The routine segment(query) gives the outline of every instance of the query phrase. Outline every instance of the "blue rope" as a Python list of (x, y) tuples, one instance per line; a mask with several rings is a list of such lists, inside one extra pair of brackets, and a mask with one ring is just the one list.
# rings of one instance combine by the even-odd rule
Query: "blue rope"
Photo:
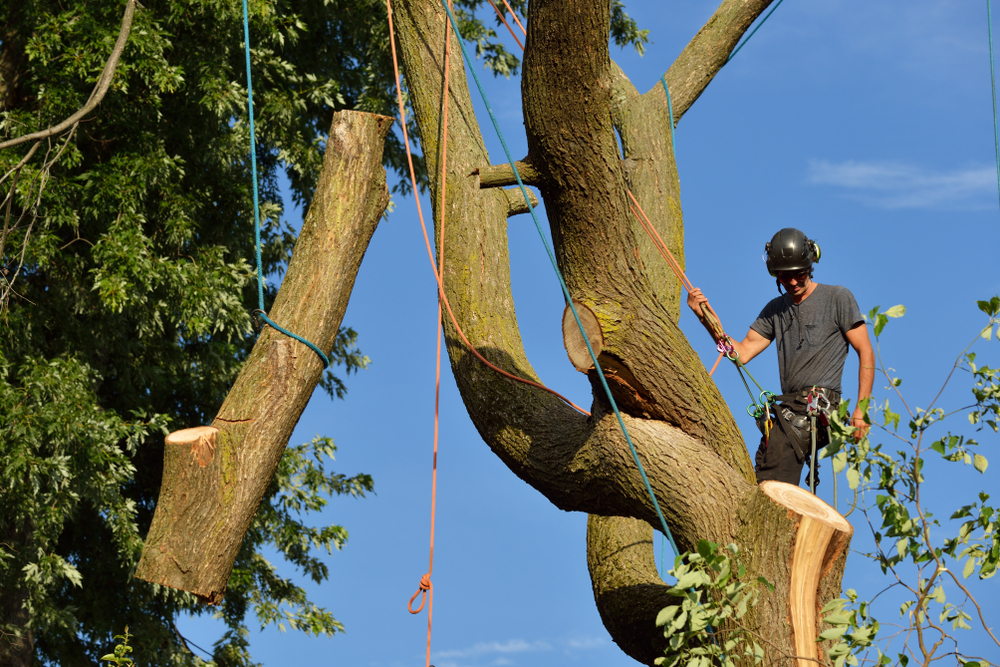
[(303, 338), (282, 328), (271, 320), (264, 311), (263, 280), (262, 270), (258, 183), (254, 123), (253, 98), (251, 74), (251, 58), (250, 54), (247, 0), (243, 0), (243, 20), (245, 43), (248, 95), (251, 154), (253, 186), (254, 222), (256, 267), (258, 288), (258, 309), (254, 311), (255, 315), (276, 330), (304, 344), (314, 351), (322, 360), (325, 368), (329, 367), (330, 361), (326, 354), (315, 345)]
[(754, 29), (734, 50), (729, 56), (726, 61), (726, 64), (733, 59), (737, 53), (752, 37), (755, 33), (766, 21), (777, 8), (783, 0), (779, 0), (774, 6), (764, 17)]
[(511, 154), (475, 69), (475, 64), (469, 56), (454, 16), (446, 0), (441, 0), (455, 32), (465, 60), (468, 64), (509, 163), (512, 169), (540, 237), (555, 271), (565, 298), (573, 314), (606, 394), (628, 444), (632, 455), (646, 489), (653, 503), (664, 532), (676, 554), (680, 554), (637, 453), (592, 347), (585, 333), (582, 323), (573, 303), (567, 286), (559, 268), (553, 252), (546, 239), (528, 193), (523, 183)]
[(996, 154), (998, 175), (998, 194), (1000, 194), (1000, 129), (998, 129), (995, 79), (992, 31), (991, 5), (990, 0), (987, 0), (988, 20), (988, 27), (990, 54), (992, 98), (994, 121)]
[(666, 94), (668, 105), (668, 111), (670, 115), (671, 141), (671, 145), (674, 161), (676, 167), (676, 153), (675, 130), (675, 123), (672, 108), (672, 102), (670, 92), (665, 79), (665, 75), (661, 75), (661, 82)]

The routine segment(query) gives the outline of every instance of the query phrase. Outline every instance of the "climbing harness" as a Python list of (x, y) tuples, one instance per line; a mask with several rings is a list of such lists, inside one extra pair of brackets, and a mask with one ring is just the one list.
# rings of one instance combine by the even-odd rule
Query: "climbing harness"
[(247, 0), (242, 0), (247, 76), (248, 104), (253, 187), (254, 225), (256, 267), (258, 290), (258, 308), (252, 311), (254, 326), (258, 331), (262, 328), (262, 322), (270, 326), (281, 333), (304, 344), (316, 353), (322, 361), (326, 369), (330, 364), (329, 357), (313, 343), (279, 326), (268, 317), (264, 309), (263, 282), (263, 271), (261, 255), (261, 241), (258, 186), (254, 120), (253, 95), (251, 74), (250, 41), (249, 36)]

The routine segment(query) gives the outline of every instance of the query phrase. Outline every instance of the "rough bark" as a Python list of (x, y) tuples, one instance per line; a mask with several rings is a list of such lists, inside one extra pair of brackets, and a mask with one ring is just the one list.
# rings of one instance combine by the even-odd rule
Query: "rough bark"
[(653, 530), (648, 523), (625, 517), (601, 517), (591, 514), (588, 520), (587, 546), (588, 565), (596, 603), (603, 622), (614, 640), (625, 653), (645, 664), (653, 664), (654, 659), (662, 655), (667, 641), (654, 627), (655, 618), (660, 610), (679, 601), (668, 593), (668, 587), (659, 577), (653, 556)]
[[(293, 430), (323, 371), (322, 361), (311, 349), (266, 327), (212, 424), (218, 432), (208, 437), (184, 439), (165, 447), (163, 481), (156, 511), (136, 574), (141, 579), (190, 591), (211, 604), (220, 601), (236, 555)], [(333, 346), (361, 260), (389, 199), (381, 157), (385, 137), (392, 123), (391, 118), (343, 110), (334, 115), (319, 183), (278, 296), (269, 315), (272, 320), (328, 351)]]
[[(725, 0), (681, 53), (665, 74), (665, 78), (670, 89), (675, 123), (682, 117), (726, 63), (731, 53), (752, 23), (763, 13), (774, 0)], [(659, 95), (665, 96), (661, 88)]]
[[(700, 539), (741, 545), (753, 572), (779, 584), (747, 622), (770, 641), (769, 663), (781, 664), (794, 654), (788, 597), (799, 517), (755, 486), (748, 452), (727, 405), (677, 326), (681, 288), (629, 211), (627, 191), (635, 195), (679, 261), (683, 262), (683, 229), (677, 173), (670, 142), (670, 117), (662, 87), (641, 95), (610, 59), (608, 48), (610, 3), (606, 0), (567, 3), (554, 0), (533, 0), (529, 7), (530, 31), (525, 54), (522, 85), (529, 150), (527, 181), (538, 186), (544, 196), (558, 261), (572, 295), (596, 314), (604, 344), (600, 359), (668, 524), (681, 550), (693, 549)], [(405, 67), (434, 194), (436, 235), (444, 237), (444, 286), (456, 316), (472, 345), (495, 364), (523, 377), (537, 380), (521, 344), (511, 292), (506, 231), (508, 208), (496, 186), (512, 184), (510, 167), (490, 164), (473, 112), (463, 64), (454, 54), (450, 62), (447, 207), (440, 211), (443, 77), (446, 16), (438, 0), (399, 0), (395, 13)], [(626, 516), (659, 525), (624, 439), (604, 397), (596, 392), (592, 417), (583, 417), (552, 396), (494, 374), (468, 353), (449, 320), (445, 323), (451, 362), (466, 407), (481, 436), (510, 469), (561, 508), (611, 517)], [(589, 553), (598, 606), (613, 637), (629, 654), (644, 662), (653, 658), (658, 646), (652, 610), (662, 603), (662, 583), (651, 581), (649, 539), (638, 539), (634, 521), (619, 518), (593, 519)], [(668, 73), (678, 119), (717, 72), (747, 26), (769, 2), (725, 2)], [(839, 592), (846, 540), (838, 539), (818, 570), (817, 605)]]

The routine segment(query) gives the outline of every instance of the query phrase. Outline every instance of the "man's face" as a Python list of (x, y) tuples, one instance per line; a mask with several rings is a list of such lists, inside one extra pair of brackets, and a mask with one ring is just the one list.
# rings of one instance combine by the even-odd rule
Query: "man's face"
[(804, 295), (809, 285), (810, 279), (808, 270), (797, 271), (777, 272), (776, 277), (788, 293), (794, 297)]

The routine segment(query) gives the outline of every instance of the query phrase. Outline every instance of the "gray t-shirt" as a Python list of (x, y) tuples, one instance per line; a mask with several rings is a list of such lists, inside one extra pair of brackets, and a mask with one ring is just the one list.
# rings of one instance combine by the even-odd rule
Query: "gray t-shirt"
[(816, 386), (842, 393), (841, 383), (844, 365), (848, 352), (847, 332), (863, 320), (855, 298), (845, 287), (817, 284), (813, 292), (799, 304), (794, 304), (788, 294), (777, 297), (766, 305), (751, 328), (767, 339), (776, 341), (782, 393), (791, 393)]

